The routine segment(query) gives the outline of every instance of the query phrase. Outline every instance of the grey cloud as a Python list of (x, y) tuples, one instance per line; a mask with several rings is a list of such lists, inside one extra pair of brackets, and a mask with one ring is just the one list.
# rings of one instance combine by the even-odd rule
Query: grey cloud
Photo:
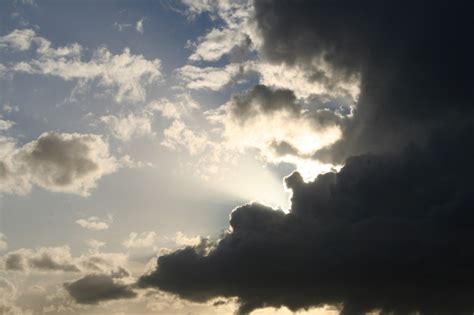
[(104, 301), (119, 299), (126, 299), (135, 298), (137, 295), (129, 286), (116, 281), (112, 276), (101, 274), (91, 274), (73, 282), (64, 284), (64, 287), (75, 301), (80, 304), (95, 304)]
[(372, 152), (398, 151), (410, 142), (424, 143), (435, 129), (444, 128), (448, 133), (452, 124), (471, 124), (473, 96), (471, 85), (473, 62), (470, 52), (472, 45), (467, 39), (472, 25), (469, 13), (472, 9), (468, 1), (455, 1), (448, 6), (443, 1), (415, 1), (407, 5), (368, 0), (354, 2), (345, 0), (329, 1), (281, 1), (255, 0), (255, 20), (263, 40), (262, 50), (267, 60), (310, 69), (314, 59), (321, 59), (341, 76), (359, 75), (361, 89), (353, 119), (345, 127), (343, 138), (330, 149), (316, 154), (318, 159), (340, 162), (351, 155)]
[(20, 249), (6, 254), (3, 258), (5, 271), (15, 271), (26, 272), (32, 269), (45, 272), (52, 271), (75, 272), (81, 271), (73, 261), (68, 247), (43, 247), (36, 250)]
[(15, 144), (11, 142), (1, 143), (5, 148), (6, 153), (2, 157), (2, 169), (1, 174), (4, 179), (0, 189), (5, 192), (27, 193), (34, 184), (53, 191), (71, 192), (86, 196), (102, 176), (114, 172), (118, 167), (118, 163), (108, 150), (108, 145), (101, 136), (90, 134), (48, 132), (41, 135), (38, 139), (28, 143), (19, 148), (15, 148)]
[(233, 211), (230, 221), (231, 231), (216, 243), (214, 249), (205, 250), (190, 247), (159, 257), (157, 270), (140, 278), (139, 284), (144, 287), (152, 286), (190, 300), (203, 302), (221, 296), (238, 298), (241, 305), (240, 314), (247, 314), (257, 308), (286, 306), (293, 310), (327, 304), (343, 305), (342, 314), (358, 315), (375, 310), (382, 310), (384, 314), (407, 314), (418, 311), (422, 314), (470, 314), (474, 309), (474, 291), (471, 285), (474, 280), (474, 252), (471, 245), (474, 240), (474, 217), (471, 211), (474, 193), (471, 183), (474, 172), (471, 163), (474, 153), (456, 154), (473, 129), (457, 131), (458, 142), (453, 143), (450, 138), (436, 137), (426, 146), (408, 146), (401, 153), (382, 155), (363, 155), (350, 158), (340, 172), (321, 175), (313, 182), (305, 183), (297, 172), (286, 178), (286, 184), (293, 191), (291, 212), (287, 214), (258, 204), (245, 205)]
[(130, 272), (125, 267), (128, 258), (127, 255), (119, 253), (109, 253), (95, 252), (77, 257), (72, 257), (69, 246), (61, 247), (42, 247), (34, 249), (20, 249), (7, 253), (0, 258), (5, 271), (27, 272), (31, 271), (48, 272), (92, 272), (110, 275), (115, 278), (121, 278), (130, 276)]

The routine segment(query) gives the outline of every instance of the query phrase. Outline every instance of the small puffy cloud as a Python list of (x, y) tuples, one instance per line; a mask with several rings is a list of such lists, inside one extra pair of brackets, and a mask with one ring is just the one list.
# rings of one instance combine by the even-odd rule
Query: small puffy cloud
[(64, 286), (67, 291), (76, 302), (80, 304), (96, 304), (103, 301), (134, 298), (138, 295), (131, 289), (129, 285), (125, 284), (109, 275), (103, 274), (90, 274), (73, 282), (65, 283)]
[(109, 224), (103, 220), (97, 217), (93, 216), (90, 217), (85, 219), (80, 219), (75, 222), (85, 229), (96, 231), (103, 230), (105, 230), (109, 228)]
[(6, 234), (0, 233), (0, 251), (3, 251), (7, 249), (8, 248), (7, 239), (5, 235)]
[(241, 46), (248, 45), (246, 37), (239, 31), (226, 28), (224, 29), (213, 29), (203, 37), (199, 38), (199, 42), (196, 47), (193, 54), (189, 58), (190, 60), (195, 61), (203, 60), (206, 61), (217, 61), (223, 56), (230, 53), (236, 46)]
[(207, 135), (199, 130), (197, 131), (190, 129), (183, 121), (179, 120), (174, 120), (171, 125), (171, 126), (164, 130), (164, 140), (160, 143), (164, 146), (175, 150), (179, 148), (184, 148), (192, 155), (194, 155), (203, 152), (208, 146), (210, 144)]
[(17, 29), (4, 36), (0, 37), (0, 48), (8, 48), (12, 50), (16, 50), (23, 51), (30, 49), (33, 39), (36, 35), (34, 30), (30, 29), (25, 29), (19, 30)]
[(180, 231), (178, 231), (174, 237), (173, 239), (175, 243), (181, 246), (197, 246), (201, 241), (201, 237), (199, 236), (194, 237), (185, 235), (185, 234)]
[(143, 25), (145, 18), (143, 18), (138, 21), (137, 22), (135, 27), (136, 31), (140, 33), (141, 34), (145, 33), (144, 32), (144, 25)]
[(207, 90), (217, 91), (223, 88), (229, 84), (238, 81), (238, 79), (246, 74), (251, 70), (247, 63), (239, 64), (229, 64), (224, 67), (206, 67), (202, 68), (191, 65), (186, 65), (178, 69), (177, 72), (178, 78), (184, 83), (187, 88), (194, 90), (209, 89)]
[(153, 135), (152, 122), (152, 116), (147, 113), (130, 113), (126, 115), (105, 115), (100, 118), (101, 122), (105, 124), (110, 130), (113, 136), (123, 141), (129, 141), (134, 138), (146, 135)]
[(46, 272), (51, 271), (74, 272), (79, 272), (80, 270), (76, 264), (74, 263), (68, 246), (64, 246), (62, 247), (41, 247), (35, 250), (25, 249), (20, 249), (6, 254), (3, 258), (3, 263), (5, 271), (11, 271), (28, 272), (29, 270), (33, 270)]
[(0, 117), (0, 132), (3, 131), (7, 130), (13, 126), (14, 124), (14, 122), (7, 120), (1, 119), (1, 115)]
[(117, 161), (109, 152), (108, 145), (101, 136), (90, 134), (48, 132), (42, 134), (38, 139), (25, 144), (21, 147), (17, 147), (13, 139), (5, 138), (0, 138), (0, 177), (2, 181), (0, 185), (0, 191), (11, 193), (17, 193), (24, 194), (30, 191), (32, 186), (36, 185), (49, 190), (59, 192), (68, 192), (87, 196), (100, 178), (115, 171), (119, 165)]
[(188, 94), (178, 94), (173, 101), (166, 98), (152, 101), (143, 108), (126, 114), (106, 115), (101, 117), (100, 121), (106, 125), (114, 137), (123, 141), (129, 141), (134, 138), (145, 136), (154, 136), (153, 123), (154, 116), (156, 112), (160, 113), (162, 117), (167, 118), (179, 119), (190, 114), (195, 109), (199, 108), (199, 104)]
[(139, 233), (133, 232), (131, 232), (128, 237), (123, 243), (123, 245), (127, 248), (140, 248), (151, 247), (155, 245), (158, 238), (158, 236), (156, 232), (152, 231), (148, 231), (146, 232)]
[(157, 111), (165, 118), (174, 119), (180, 119), (191, 114), (193, 110), (200, 108), (199, 103), (193, 99), (190, 95), (186, 93), (175, 95), (175, 99), (172, 101), (168, 99), (164, 98), (159, 100), (152, 101), (148, 106), (150, 110)]

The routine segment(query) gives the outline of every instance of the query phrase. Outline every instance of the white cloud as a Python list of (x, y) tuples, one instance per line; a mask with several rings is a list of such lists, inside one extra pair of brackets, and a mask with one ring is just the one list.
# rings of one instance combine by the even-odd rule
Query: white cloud
[(314, 60), (312, 69), (302, 68), (297, 65), (291, 66), (283, 64), (278, 65), (264, 62), (258, 62), (253, 65), (253, 69), (260, 74), (260, 83), (274, 88), (289, 89), (293, 91), (297, 98), (305, 99), (317, 95), (322, 95), (332, 97), (336, 97), (340, 96), (349, 98), (352, 102), (356, 102), (360, 92), (359, 87), (359, 78), (355, 76), (348, 78), (338, 75), (333, 71), (329, 65), (322, 60)]
[(206, 134), (198, 131), (194, 131), (188, 127), (186, 125), (183, 121), (179, 120), (174, 120), (170, 126), (163, 131), (164, 138), (161, 143), (162, 145), (171, 149), (177, 149), (180, 147), (186, 148), (192, 156), (206, 150), (209, 143)]
[(137, 32), (139, 32), (141, 34), (145, 33), (144, 32), (144, 25), (143, 25), (145, 18), (143, 18), (138, 21), (137, 22), (135, 27)]
[(3, 131), (5, 131), (12, 127), (14, 124), (14, 122), (7, 120), (5, 120), (1, 119), (1, 115), (0, 118), (0, 132)]
[(200, 107), (199, 103), (192, 98), (189, 94), (184, 93), (176, 95), (174, 101), (165, 98), (158, 100), (152, 101), (148, 106), (149, 109), (155, 111), (159, 111), (164, 118), (175, 119), (180, 119), (187, 116), (191, 114), (193, 110), (199, 109)]
[(131, 232), (128, 237), (123, 243), (123, 245), (127, 248), (142, 248), (151, 247), (155, 245), (158, 238), (158, 236), (156, 232), (152, 231), (148, 231), (146, 232), (139, 233), (133, 232)]
[(196, 246), (201, 242), (201, 238), (200, 236), (192, 237), (186, 235), (180, 231), (178, 231), (174, 237), (173, 239), (175, 243), (181, 246)]
[(85, 229), (96, 231), (103, 230), (107, 230), (109, 227), (109, 223), (97, 217), (93, 216), (90, 217), (85, 219), (80, 219), (75, 222)]
[(108, 145), (100, 135), (89, 134), (47, 132), (41, 135), (38, 139), (18, 147), (13, 139), (0, 136), (0, 191), (11, 193), (25, 194), (29, 192), (32, 186), (36, 185), (49, 190), (59, 192), (68, 192), (86, 196), (90, 193), (90, 190), (96, 186), (97, 182), (102, 176), (114, 172), (119, 166), (116, 158), (110, 155)]
[(8, 48), (12, 50), (16, 50), (23, 51), (30, 49), (33, 39), (36, 35), (34, 30), (29, 29), (25, 29), (19, 30), (17, 29), (4, 36), (0, 37), (0, 48)]
[(223, 56), (231, 52), (234, 47), (244, 45), (247, 38), (240, 32), (235, 30), (229, 29), (213, 29), (203, 37), (199, 38), (197, 46), (193, 54), (188, 59), (195, 61), (201, 60), (210, 61), (214, 61), (218, 60)]
[(187, 88), (195, 90), (206, 89), (217, 91), (223, 88), (232, 82), (237, 80), (249, 72), (250, 70), (247, 63), (241, 64), (230, 64), (224, 67), (208, 67), (202, 68), (190, 65), (186, 65), (178, 69), (177, 72), (178, 78), (185, 84)]
[(122, 53), (112, 54), (107, 48), (103, 47), (96, 49), (92, 57), (86, 61), (82, 58), (82, 48), (79, 44), (75, 43), (62, 47), (52, 48), (50, 40), (37, 36), (33, 30), (17, 30), (0, 38), (0, 47), (10, 47), (20, 50), (29, 50), (33, 42), (37, 46), (36, 50), (37, 58), (30, 60), (20, 61), (10, 66), (6, 71), (54, 76), (61, 78), (67, 81), (75, 80), (80, 84), (95, 82), (114, 93), (116, 102), (130, 101), (135, 102), (144, 101), (146, 97), (146, 88), (161, 79), (161, 61), (157, 59), (148, 60), (142, 55), (133, 55), (127, 47)]
[(129, 113), (128, 115), (107, 115), (100, 118), (101, 121), (106, 124), (111, 131), (113, 136), (123, 141), (128, 141), (134, 138), (146, 135), (153, 135), (152, 124), (152, 116), (146, 113), (141, 113), (137, 114), (133, 113)]

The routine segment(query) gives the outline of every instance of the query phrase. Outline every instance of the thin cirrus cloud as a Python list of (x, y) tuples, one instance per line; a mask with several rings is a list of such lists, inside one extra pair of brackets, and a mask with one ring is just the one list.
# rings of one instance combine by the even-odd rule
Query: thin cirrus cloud
[(77, 81), (83, 83), (95, 82), (99, 85), (112, 89), (117, 102), (129, 101), (138, 102), (146, 99), (146, 88), (161, 79), (161, 63), (160, 59), (147, 60), (141, 55), (133, 55), (129, 49), (125, 48), (122, 53), (113, 55), (106, 47), (97, 48), (89, 60), (84, 61), (82, 57), (82, 47), (76, 43), (64, 47), (52, 48), (49, 40), (39, 36), (31, 29), (16, 30), (0, 38), (0, 48), (7, 48), (15, 50), (27, 50), (36, 44), (36, 58), (25, 60), (10, 65), (2, 72), (34, 74), (58, 77), (67, 81)]

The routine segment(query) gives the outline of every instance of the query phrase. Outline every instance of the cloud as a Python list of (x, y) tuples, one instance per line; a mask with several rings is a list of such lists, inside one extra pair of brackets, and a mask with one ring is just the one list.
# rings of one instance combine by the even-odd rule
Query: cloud
[[(472, 95), (470, 91), (470, 66), (472, 62), (464, 47), (465, 30), (469, 28), (465, 18), (457, 15), (466, 12), (466, 3), (459, 2), (446, 11), (438, 1), (426, 7), (424, 1), (417, 1), (408, 7), (393, 4), (388, 7), (369, 1), (359, 2), (355, 5), (346, 0), (340, 0), (335, 3), (301, 1), (296, 4), (291, 1), (278, 1), (256, 0), (255, 5), (255, 21), (262, 40), (261, 51), (264, 58), (271, 63), (310, 69), (315, 60), (323, 60), (337, 77), (357, 76), (360, 81), (360, 92), (353, 117), (344, 131), (344, 137), (324, 154), (318, 154), (317, 159), (340, 162), (351, 155), (372, 152), (376, 153), (399, 150), (411, 142), (423, 143), (435, 129), (448, 128), (455, 122), (465, 124), (467, 116), (472, 117)], [(438, 24), (441, 19), (444, 26)]]
[(31, 269), (46, 272), (50, 271), (75, 272), (79, 272), (80, 270), (73, 262), (69, 247), (66, 246), (62, 247), (41, 247), (35, 250), (24, 249), (20, 249), (6, 254), (3, 259), (4, 265), (4, 269), (7, 271), (13, 271), (26, 272)]
[[(230, 101), (216, 110), (208, 112), (208, 119), (214, 123), (223, 127), (222, 133), (225, 145), (238, 151), (249, 149), (256, 149), (267, 162), (274, 163), (284, 162), (299, 165), (301, 171), (306, 160), (314, 163), (312, 156), (319, 150), (330, 145), (339, 139), (342, 133), (341, 128), (344, 118), (338, 113), (325, 108), (315, 109), (306, 109), (298, 103), (295, 95), (291, 90), (281, 89), (274, 90), (262, 85), (258, 85), (244, 93), (234, 95)], [(322, 167), (329, 171), (332, 166), (320, 164), (315, 174), (304, 174), (308, 178), (314, 178)]]
[(142, 248), (155, 246), (158, 238), (158, 235), (153, 231), (148, 231), (146, 232), (139, 233), (133, 232), (131, 232), (128, 237), (123, 243), (123, 245), (127, 248)]
[(5, 271), (9, 272), (16, 271), (14, 272), (27, 273), (33, 271), (45, 273), (52, 272), (65, 272), (82, 273), (89, 272), (106, 274), (116, 278), (130, 277), (130, 273), (126, 267), (128, 260), (128, 256), (121, 253), (109, 253), (99, 252), (100, 244), (95, 244), (90, 253), (76, 257), (72, 256), (69, 246), (53, 247), (41, 247), (34, 249), (28, 249), (22, 248), (7, 253), (0, 258), (0, 265)]
[(0, 48), (8, 48), (12, 50), (24, 51), (30, 49), (32, 41), (35, 36), (35, 31), (30, 29), (26, 29), (20, 30), (16, 29), (10, 33), (1, 37), (0, 38)]
[(136, 31), (140, 33), (141, 34), (145, 33), (144, 32), (144, 25), (143, 25), (145, 18), (143, 18), (138, 21), (137, 22), (135, 27)]
[(11, 128), (14, 124), (14, 122), (7, 120), (1, 119), (1, 115), (0, 118), (0, 132), (5, 131)]
[(124, 115), (106, 115), (100, 117), (100, 121), (106, 125), (110, 129), (113, 136), (123, 141), (130, 141), (131, 139), (147, 135), (152, 135), (154, 134), (152, 126), (152, 113), (144, 112), (139, 114), (131, 113)]
[[(408, 146), (402, 153), (393, 155), (364, 155), (348, 159), (340, 172), (321, 175), (313, 182), (305, 183), (297, 172), (286, 178), (286, 185), (293, 190), (291, 212), (287, 214), (258, 204), (251, 204), (239, 207), (231, 215), (229, 232), (210, 249), (210, 245), (187, 248), (159, 257), (156, 271), (141, 278), (140, 283), (144, 286), (154, 286), (193, 301), (203, 301), (220, 296), (239, 298), (242, 315), (262, 306), (286, 306), (292, 310), (326, 304), (344, 304), (343, 314), (361, 314), (378, 309), (399, 314), (419, 311), (423, 314), (472, 313), (474, 292), (469, 284), (474, 278), (473, 268), (474, 258), (470, 245), (474, 238), (473, 230), (474, 218), (470, 210), (473, 196), (472, 186), (468, 184), (473, 174), (472, 167), (465, 169), (473, 155), (452, 155), (459, 146), (436, 139), (426, 147)], [(470, 134), (462, 132), (458, 136), (465, 141)], [(432, 156), (444, 157), (432, 160)]]
[(193, 54), (189, 58), (190, 60), (195, 61), (203, 60), (206, 61), (216, 61), (225, 55), (230, 53), (235, 47), (244, 47), (249, 45), (247, 37), (238, 31), (230, 29), (218, 29), (214, 28), (204, 36), (198, 39), (198, 43)]
[(13, 139), (7, 138), (0, 139), (0, 177), (2, 181), (0, 185), (0, 190), (4, 192), (24, 194), (31, 190), (33, 184), (49, 190), (59, 192), (67, 192), (87, 196), (96, 185), (98, 180), (103, 176), (114, 172), (119, 166), (117, 160), (109, 154), (108, 145), (101, 136), (90, 134), (48, 132), (43, 134), (36, 139), (18, 148)]
[(249, 70), (246, 64), (229, 64), (224, 67), (206, 67), (202, 68), (191, 65), (186, 65), (176, 70), (179, 79), (183, 82), (188, 89), (197, 90), (208, 89), (206, 90), (218, 91), (233, 82), (237, 82), (239, 78), (247, 74)]
[(109, 224), (106, 222), (97, 217), (93, 216), (85, 219), (80, 219), (75, 222), (85, 229), (96, 231), (102, 230), (106, 230), (109, 228)]
[(195, 155), (201, 153), (208, 148), (210, 144), (206, 134), (202, 132), (191, 129), (181, 120), (174, 120), (170, 126), (163, 131), (164, 137), (163, 141), (161, 143), (162, 145), (171, 149), (175, 149), (182, 148), (186, 149), (191, 155)]
[(82, 55), (83, 47), (76, 43), (62, 47), (52, 48), (49, 40), (36, 35), (34, 30), (16, 30), (0, 39), (0, 45), (11, 47), (22, 50), (28, 50), (34, 42), (36, 46), (36, 59), (24, 60), (13, 64), (8, 67), (7, 71), (14, 73), (22, 73), (55, 76), (67, 81), (77, 81), (81, 84), (90, 83), (95, 83), (110, 90), (115, 96), (117, 102), (139, 102), (146, 100), (146, 88), (161, 79), (161, 63), (159, 59), (148, 60), (141, 55), (133, 55), (129, 48), (125, 48), (122, 53), (116, 54), (111, 53), (106, 47), (101, 47), (95, 50), (90, 60), (83, 60)]
[(135, 298), (137, 295), (128, 285), (124, 284), (108, 275), (102, 274), (90, 274), (73, 282), (65, 283), (64, 287), (75, 301), (80, 304), (96, 304), (102, 301), (121, 299), (126, 299)]
[(175, 243), (181, 246), (197, 246), (201, 241), (201, 237), (197, 236), (195, 237), (191, 237), (186, 235), (180, 231), (178, 231), (173, 239)]
[[(385, 314), (471, 314), (474, 310), (474, 254), (472, 250), (474, 217), (471, 211), (474, 193), (472, 185), (474, 152), (469, 145), (473, 132), (472, 57), (469, 52), (469, 4), (458, 1), (447, 9), (442, 3), (415, 1), (408, 6), (367, 1), (280, 1), (256, 0), (254, 18), (261, 40), (258, 48), (265, 63), (285, 69), (277, 79), (273, 69), (261, 70), (261, 77), (272, 89), (257, 87), (232, 100), (210, 116), (239, 128), (255, 120), (264, 119), (252, 133), (243, 139), (250, 142), (272, 133), (267, 130), (296, 133), (290, 137), (255, 143), (254, 148), (265, 148), (267, 141), (277, 156), (300, 156), (303, 151), (311, 161), (344, 165), (340, 171), (321, 174), (312, 182), (306, 182), (298, 172), (286, 178), (286, 185), (292, 192), (290, 214), (255, 203), (236, 208), (231, 214), (229, 230), (217, 241), (177, 250), (159, 257), (155, 272), (142, 276), (138, 284), (144, 287), (155, 287), (193, 301), (203, 302), (218, 297), (236, 297), (240, 305), (239, 314), (247, 314), (260, 307), (284, 307), (295, 310), (328, 304), (341, 306), (343, 315), (359, 315), (375, 311)], [(294, 141), (307, 123), (314, 121), (338, 125), (340, 133), (325, 145), (314, 147), (317, 141)], [(353, 111), (345, 114), (319, 104), (311, 109), (313, 90), (317, 97), (332, 98), (343, 96), (353, 102)], [(305, 116), (312, 112), (329, 115), (313, 121)], [(282, 115), (287, 119), (272, 120)], [(280, 122), (274, 129), (273, 121)]]

